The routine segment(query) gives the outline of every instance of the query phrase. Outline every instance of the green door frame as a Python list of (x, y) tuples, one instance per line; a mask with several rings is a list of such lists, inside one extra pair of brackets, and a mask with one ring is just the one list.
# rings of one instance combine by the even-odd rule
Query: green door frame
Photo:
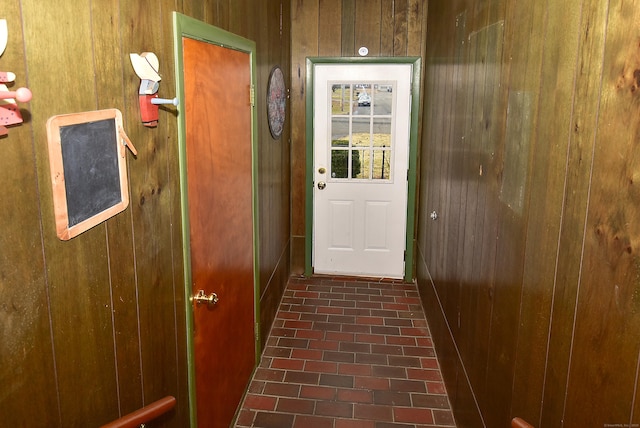
[[(191, 303), (191, 288), (192, 280), (189, 230), (190, 232), (187, 190), (186, 139), (186, 128), (185, 117), (181, 110), (182, 103), (178, 107), (178, 135), (183, 246), (185, 307), (189, 394), (190, 426), (197, 427), (196, 409), (194, 353), (193, 334), (193, 307)], [(183, 51), (182, 38), (185, 37), (248, 53), (250, 57), (252, 95), (256, 86), (256, 46), (255, 42), (173, 11), (174, 45), (176, 92), (179, 99), (184, 101), (185, 93), (183, 66)], [(254, 312), (255, 320), (255, 344), (256, 366), (260, 360), (259, 319), (259, 252), (257, 175), (258, 171), (257, 154), (257, 120), (255, 103), (252, 103), (251, 116), (252, 173), (253, 225)]]
[(415, 233), (417, 167), (419, 107), (420, 95), (421, 57), (308, 57), (306, 64), (306, 173), (305, 222), (305, 275), (310, 277), (313, 273), (312, 257), (313, 245), (313, 180), (314, 174), (313, 141), (314, 79), (314, 65), (331, 64), (412, 64), (411, 101), (411, 114), (407, 206), (407, 216), (405, 254), (405, 269), (404, 280), (408, 282), (414, 280)]

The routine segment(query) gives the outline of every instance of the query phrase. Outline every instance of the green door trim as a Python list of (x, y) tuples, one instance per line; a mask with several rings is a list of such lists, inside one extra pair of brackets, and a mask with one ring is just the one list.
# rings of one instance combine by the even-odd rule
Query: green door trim
[[(192, 281), (188, 205), (187, 191), (186, 144), (186, 128), (185, 117), (182, 113), (183, 104), (178, 105), (178, 134), (181, 204), (184, 270), (184, 292), (185, 304), (189, 394), (190, 426), (197, 427), (195, 387), (195, 375), (193, 333), (193, 308), (191, 302), (191, 285)], [(251, 88), (256, 88), (256, 46), (255, 42), (173, 11), (174, 50), (176, 85), (176, 92), (179, 99), (183, 101), (185, 96), (183, 66), (183, 51), (182, 38), (185, 37), (248, 53), (250, 57)], [(255, 352), (257, 365), (260, 357), (259, 322), (260, 318), (259, 309), (259, 252), (257, 175), (258, 171), (257, 152), (257, 120), (255, 102), (251, 110), (252, 177), (253, 255), (254, 282)]]
[(313, 273), (312, 253), (313, 249), (313, 167), (314, 163), (313, 154), (313, 133), (314, 125), (313, 121), (314, 91), (314, 66), (322, 64), (412, 64), (411, 101), (411, 112), (408, 183), (407, 204), (407, 217), (405, 251), (405, 269), (404, 280), (408, 282), (414, 280), (415, 234), (415, 227), (416, 207), (418, 135), (421, 70), (421, 57), (308, 57), (306, 64), (306, 127), (305, 131), (306, 139), (306, 174), (305, 185), (307, 190), (305, 197), (305, 275), (310, 277)]

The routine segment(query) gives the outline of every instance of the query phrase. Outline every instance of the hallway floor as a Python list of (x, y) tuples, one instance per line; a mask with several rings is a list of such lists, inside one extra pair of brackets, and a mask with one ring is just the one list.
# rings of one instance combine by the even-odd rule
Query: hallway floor
[(254, 375), (235, 426), (269, 428), (380, 428), (455, 427), (454, 421), (427, 324), (415, 284), (390, 281), (374, 281), (358, 278), (311, 277), (290, 279), (278, 311), (259, 366)]

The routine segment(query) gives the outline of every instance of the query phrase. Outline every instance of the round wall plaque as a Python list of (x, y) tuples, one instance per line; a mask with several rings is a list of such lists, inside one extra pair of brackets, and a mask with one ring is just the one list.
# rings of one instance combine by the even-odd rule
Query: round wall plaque
[(269, 78), (267, 92), (267, 105), (268, 121), (271, 134), (274, 139), (278, 139), (281, 136), (285, 119), (286, 103), (287, 95), (282, 70), (277, 66), (272, 69)]

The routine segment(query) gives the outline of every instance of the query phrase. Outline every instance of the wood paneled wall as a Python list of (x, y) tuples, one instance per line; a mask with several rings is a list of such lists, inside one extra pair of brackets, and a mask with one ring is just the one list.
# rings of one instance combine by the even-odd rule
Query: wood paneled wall
[[(418, 280), (458, 424), (465, 427), (508, 427), (510, 417), (519, 416), (538, 427), (634, 426), (640, 422), (638, 393), (640, 344), (640, 192), (637, 187), (640, 174), (640, 47), (640, 0), (570, 0), (563, 2), (524, 2), (513, 0), (434, 0), (429, 2), (424, 123), (421, 157)], [(428, 218), (431, 211), (439, 213), (436, 222)]]
[(304, 272), (305, 213), (305, 155), (306, 139), (305, 134), (306, 112), (305, 104), (306, 94), (306, 57), (354, 57), (361, 46), (366, 46), (369, 51), (368, 57), (413, 56), (423, 56), (426, 38), (427, 1), (421, 0), (292, 0), (291, 21), (292, 44), (291, 49), (291, 111), (292, 127), (291, 132), (292, 216), (291, 220), (292, 246), (292, 274), (300, 274)]
[[(178, 399), (176, 410), (152, 426), (188, 427), (188, 418), (183, 269), (176, 117), (174, 109), (161, 109), (159, 127), (151, 129), (140, 124), (137, 101), (138, 78), (130, 65), (129, 52), (153, 51), (160, 57), (160, 96), (174, 97), (175, 85), (171, 12), (175, 10), (256, 41), (258, 85), (256, 89), (259, 124), (259, 196), (261, 308), (263, 339), (268, 331), (289, 273), (290, 152), (288, 121), (282, 139), (273, 141), (266, 120), (266, 83), (273, 65), (281, 66), (288, 81), (290, 66), (290, 3), (284, 0), (216, 0), (60, 1), (7, 0), (2, 3), (2, 17), (8, 20), (9, 40), (6, 52), (0, 58), (0, 70), (16, 73), (15, 87), (27, 86), (33, 91), (33, 101), (20, 105), (26, 123), (10, 128), (9, 135), (0, 139), (0, 169), (7, 177), (0, 204), (0, 425), (16, 427), (55, 427), (98, 426), (169, 394)], [(127, 210), (68, 242), (59, 241), (55, 232), (47, 152), (46, 121), (52, 115), (115, 107), (123, 112), (126, 131), (138, 150), (137, 158), (128, 155), (131, 203)]]

